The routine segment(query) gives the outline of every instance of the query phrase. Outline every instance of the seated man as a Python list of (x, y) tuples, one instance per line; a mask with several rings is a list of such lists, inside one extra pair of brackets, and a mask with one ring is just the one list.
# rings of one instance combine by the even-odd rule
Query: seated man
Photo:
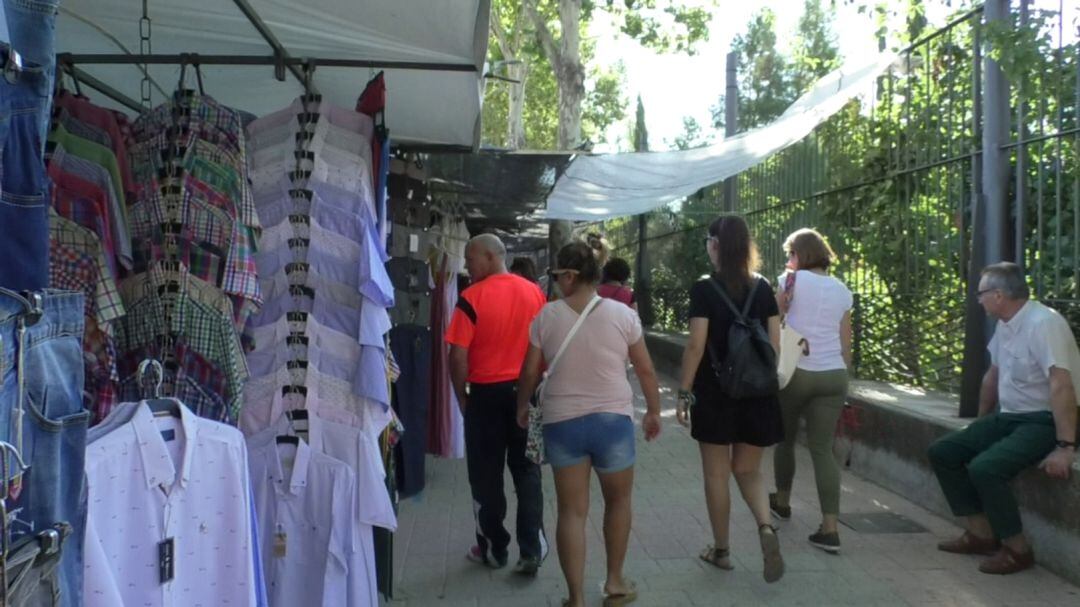
[(979, 301), (989, 315), (999, 320), (988, 347), (992, 363), (982, 382), (978, 419), (963, 430), (946, 435), (931, 446), (928, 455), (953, 514), (966, 517), (966, 531), (958, 538), (939, 544), (938, 549), (951, 553), (993, 555), (979, 566), (982, 573), (1011, 574), (1034, 566), (1033, 551), (1023, 535), (1018, 506), (1007, 483), (1024, 469), (1036, 463), (1052, 478), (1068, 478), (1076, 451), (1077, 403), (1080, 381), (1080, 352), (1067, 321), (1056, 311), (1029, 299), (1029, 291), (1019, 265), (998, 262), (983, 269), (978, 291)]

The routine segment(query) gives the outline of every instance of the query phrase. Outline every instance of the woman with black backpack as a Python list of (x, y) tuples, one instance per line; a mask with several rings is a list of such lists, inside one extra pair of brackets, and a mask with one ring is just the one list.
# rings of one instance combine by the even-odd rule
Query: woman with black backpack
[(780, 338), (779, 308), (771, 285), (756, 272), (761, 262), (744, 218), (728, 214), (712, 222), (704, 243), (715, 272), (694, 284), (690, 290), (689, 341), (684, 351), (676, 419), (691, 430), (691, 436), (699, 442), (707, 505), (714, 543), (703, 551), (699, 558), (721, 569), (732, 570), (729, 547), (730, 492), (728, 483), (733, 474), (744, 500), (756, 519), (764, 560), (764, 580), (771, 583), (783, 577), (784, 565), (760, 467), (765, 448), (784, 440), (775, 360)]

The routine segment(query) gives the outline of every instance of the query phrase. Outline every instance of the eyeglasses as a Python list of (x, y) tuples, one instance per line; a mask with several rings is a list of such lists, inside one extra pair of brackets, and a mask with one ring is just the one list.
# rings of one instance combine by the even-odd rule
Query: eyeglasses
[(548, 272), (549, 276), (557, 281), (562, 275), (575, 275), (579, 273), (578, 270), (570, 269), (561, 269), (559, 270), (552, 270)]
[(709, 241), (713, 241), (717, 240), (715, 236), (705, 236), (703, 240), (703, 244), (707, 245), (711, 242)]
[(989, 289), (985, 289), (977, 291), (977, 298), (981, 298), (984, 294), (994, 291), (998, 291), (1000, 289), (996, 288), (987, 288)]

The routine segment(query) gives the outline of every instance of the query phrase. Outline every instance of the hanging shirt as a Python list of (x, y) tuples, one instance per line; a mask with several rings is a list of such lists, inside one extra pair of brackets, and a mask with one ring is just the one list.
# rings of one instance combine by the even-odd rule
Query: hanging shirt
[(121, 203), (121, 209), (126, 208), (126, 182), (121, 176), (120, 166), (116, 156), (112, 150), (91, 141), (72, 135), (62, 125), (58, 125), (49, 133), (48, 140), (62, 147), (69, 153), (105, 168), (109, 175), (110, 185)]
[(74, 117), (107, 133), (109, 140), (108, 148), (112, 153), (115, 160), (120, 178), (118, 182), (122, 192), (130, 192), (134, 185), (130, 170), (130, 166), (126, 153), (126, 146), (116, 118), (110, 110), (92, 104), (87, 99), (74, 96), (68, 91), (60, 90), (54, 98), (54, 102), (57, 106), (65, 109)]
[(80, 178), (96, 186), (105, 193), (109, 211), (109, 228), (111, 232), (117, 261), (123, 267), (129, 270), (132, 266), (132, 249), (126, 209), (121, 204), (121, 199), (107, 169), (93, 162), (68, 153), (62, 145), (58, 144), (46, 155), (50, 168), (54, 167), (63, 172)]
[[(248, 461), (242, 435), (235, 428), (199, 418), (180, 404), (180, 418), (156, 418), (145, 404), (136, 411), (131, 420), (88, 446), (86, 457), (86, 481), (88, 505), (84, 569), (84, 594), (86, 607), (113, 607), (124, 605), (179, 607), (201, 605), (255, 606), (256, 588)], [(173, 556), (171, 567), (162, 568), (161, 547), (168, 546)], [(158, 574), (171, 573), (171, 579), (162, 583)]]
[(357, 497), (355, 474), (346, 464), (311, 449), (306, 442), (301, 441), (294, 447), (288, 444), (279, 445), (272, 439), (264, 444), (248, 444), (250, 466), (268, 599), (271, 607), (305, 605), (327, 607), (354, 604), (349, 599), (357, 594), (349, 589), (350, 579), (361, 579), (350, 575), (349, 567), (354, 560), (353, 554), (360, 546), (354, 514)]
[(313, 450), (347, 464), (355, 474), (359, 498), (355, 512), (358, 522), (385, 528), (393, 532), (397, 527), (397, 519), (385, 482), (385, 470), (378, 442), (359, 426), (360, 420), (354, 413), (331, 407), (325, 407), (316, 412), (309, 412), (307, 420), (297, 419), (292, 421), (286, 416), (281, 416), (268, 428), (248, 438), (248, 445), (252, 447), (271, 444), (276, 436), (284, 434), (303, 434)]
[(278, 369), (275, 373), (250, 380), (245, 387), (245, 403), (241, 411), (239, 426), (248, 436), (268, 427), (286, 411), (297, 409), (305, 409), (316, 412), (326, 408), (347, 411), (355, 415), (359, 421), (357, 426), (375, 440), (392, 418), (388, 407), (371, 399), (363, 398), (355, 395), (350, 384), (309, 367), (308, 369)]

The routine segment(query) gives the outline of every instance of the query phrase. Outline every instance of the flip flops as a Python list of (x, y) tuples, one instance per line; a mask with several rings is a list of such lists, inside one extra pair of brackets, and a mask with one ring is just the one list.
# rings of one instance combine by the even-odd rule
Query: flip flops
[(634, 602), (638, 597), (637, 587), (635, 582), (630, 579), (626, 580), (627, 589), (625, 592), (617, 594), (609, 594), (605, 593), (603, 599), (603, 607), (620, 607)]

